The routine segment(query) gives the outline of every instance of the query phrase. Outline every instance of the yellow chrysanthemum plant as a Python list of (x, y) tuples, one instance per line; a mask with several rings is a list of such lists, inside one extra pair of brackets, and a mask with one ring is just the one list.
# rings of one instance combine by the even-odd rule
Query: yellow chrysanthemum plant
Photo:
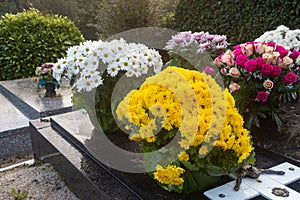
[(134, 141), (141, 142), (143, 152), (145, 156), (145, 167), (149, 173), (164, 189), (181, 193), (190, 193), (204, 189), (219, 180), (221, 176), (230, 174), (236, 171), (242, 166), (246, 164), (255, 164), (254, 151), (248, 130), (243, 127), (244, 123), (243, 119), (235, 107), (235, 103), (233, 98), (228, 90), (223, 90), (210, 75), (194, 70), (185, 69), (174, 66), (170, 66), (157, 74), (147, 78), (139, 88), (131, 91), (127, 95), (118, 105), (115, 112), (118, 123), (124, 131), (130, 134), (129, 138)]

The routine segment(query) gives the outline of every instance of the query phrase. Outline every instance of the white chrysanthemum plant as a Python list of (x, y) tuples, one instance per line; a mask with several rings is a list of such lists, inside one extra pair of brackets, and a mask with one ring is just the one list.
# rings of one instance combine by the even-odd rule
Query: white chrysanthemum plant
[(115, 123), (112, 112), (112, 105), (111, 100), (114, 87), (121, 77), (125, 76), (126, 77), (137, 78), (147, 74), (155, 74), (161, 71), (163, 64), (161, 56), (157, 50), (149, 48), (143, 44), (129, 43), (122, 38), (109, 41), (87, 41), (76, 46), (70, 47), (66, 53), (66, 57), (59, 59), (54, 65), (53, 75), (56, 80), (60, 81), (62, 77), (67, 76), (71, 81), (73, 108), (84, 108), (89, 114), (89, 116), (94, 125), (99, 128), (98, 124), (104, 132), (110, 132), (118, 130), (118, 127)]
[(266, 32), (258, 38), (254, 40), (256, 41), (254, 42), (274, 42), (279, 45), (283, 46), (288, 49), (293, 50), (295, 50), (299, 51), (300, 49), (300, 29), (291, 30), (287, 27), (283, 25), (279, 25), (275, 30), (268, 31)]
[(86, 91), (90, 91), (103, 83), (103, 71), (99, 70), (99, 66), (100, 62), (105, 63), (107, 72), (110, 77), (115, 77), (120, 71), (124, 71), (127, 77), (131, 77), (133, 76), (138, 77), (143, 74), (147, 74), (149, 68), (153, 69), (156, 74), (160, 71), (163, 65), (161, 57), (158, 51), (150, 48), (142, 44), (128, 43), (123, 39), (113, 40), (109, 42), (98, 40), (100, 41), (87, 41), (76, 46), (70, 47), (67, 51), (67, 56), (58, 60), (54, 65), (53, 77), (60, 82), (62, 76), (66, 76), (70, 79), (75, 76), (77, 77), (73, 84), (72, 88), (79, 92)]

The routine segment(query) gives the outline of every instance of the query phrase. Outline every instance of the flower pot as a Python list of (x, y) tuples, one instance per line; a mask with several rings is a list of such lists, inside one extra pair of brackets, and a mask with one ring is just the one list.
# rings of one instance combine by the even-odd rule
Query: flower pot
[(47, 82), (45, 85), (45, 91), (46, 89), (45, 97), (55, 97), (56, 95), (55, 86), (56, 88), (55, 84), (54, 84), (51, 82)]

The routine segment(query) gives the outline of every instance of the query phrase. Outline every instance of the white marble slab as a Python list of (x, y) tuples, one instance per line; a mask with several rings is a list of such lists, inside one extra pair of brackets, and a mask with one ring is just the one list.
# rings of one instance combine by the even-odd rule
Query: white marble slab
[(246, 200), (259, 196), (259, 192), (258, 192), (254, 189), (251, 188), (247, 185), (243, 183), (240, 186), (240, 190), (238, 191), (234, 191), (235, 181), (231, 181), (231, 182), (225, 184), (221, 186), (215, 188), (204, 193), (209, 199), (216, 200)]
[[(276, 175), (266, 174), (260, 175), (258, 179), (244, 178), (242, 181), (239, 192), (233, 189), (235, 185), (235, 181), (233, 181), (212, 189), (205, 192), (203, 194), (212, 200), (248, 200), (260, 195), (268, 199), (273, 200), (300, 200), (300, 193), (286, 186), (287, 185), (300, 179), (300, 168), (287, 162), (284, 162), (269, 169), (285, 171), (285, 175)], [(274, 187), (285, 189), (290, 193), (288, 197), (277, 196), (271, 192)]]
[(285, 162), (281, 164), (273, 167), (269, 169), (277, 170), (281, 171), (280, 170), (285, 172), (285, 174), (281, 176), (272, 174), (265, 175), (268, 176), (268, 177), (273, 179), (276, 181), (285, 185), (287, 185), (300, 179), (300, 168), (287, 162)]
[[(252, 188), (259, 192), (262, 196), (268, 199), (273, 200), (300, 200), (300, 193), (272, 179), (265, 175), (261, 175), (257, 180), (255, 179), (251, 179), (249, 178), (243, 179), (243, 182), (248, 185)], [(288, 190), (289, 194), (289, 196), (287, 197), (277, 196), (272, 193), (272, 189), (276, 187), (276, 188), (280, 188)]]

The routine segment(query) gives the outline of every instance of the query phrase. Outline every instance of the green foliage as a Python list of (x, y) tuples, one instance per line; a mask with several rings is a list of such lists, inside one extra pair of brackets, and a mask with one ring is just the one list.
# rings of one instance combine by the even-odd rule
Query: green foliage
[(98, 1), (93, 4), (98, 8), (96, 13), (94, 13), (94, 17), (95, 21), (94, 25), (97, 30), (99, 37), (109, 37), (115, 34), (131, 29), (151, 26), (154, 27), (162, 27), (166, 25), (172, 19), (174, 11), (174, 6), (179, 0), (158, 0), (154, 1), (148, 0), (109, 0), (107, 1)]
[(46, 62), (55, 62), (60, 58), (64, 56), (67, 49), (71, 46), (78, 44), (84, 40), (81, 33), (74, 23), (66, 17), (55, 15), (46, 14), (31, 8), (31, 9), (15, 14), (7, 14), (3, 16), (0, 21), (0, 80), (7, 80), (30, 77), (34, 76), (36, 67), (40, 66)]
[(199, 1), (191, 0), (181, 0), (177, 8), (175, 17), (176, 19), (175, 25), (168, 27), (181, 31), (191, 30), (192, 31), (206, 31), (219, 34), (226, 34), (229, 42), (233, 45), (249, 41), (252, 41), (267, 31), (276, 29), (280, 25), (284, 25), (290, 28), (291, 30), (299, 28), (300, 20), (299, 16), (300, 12), (300, 5), (297, 0), (288, 1), (282, 0), (275, 1), (269, 0), (203, 0)]
[(22, 192), (19, 190), (17, 190), (14, 188), (13, 187), (11, 191), (13, 196), (15, 200), (21, 200), (26, 198), (28, 193), (28, 191), (22, 191)]

